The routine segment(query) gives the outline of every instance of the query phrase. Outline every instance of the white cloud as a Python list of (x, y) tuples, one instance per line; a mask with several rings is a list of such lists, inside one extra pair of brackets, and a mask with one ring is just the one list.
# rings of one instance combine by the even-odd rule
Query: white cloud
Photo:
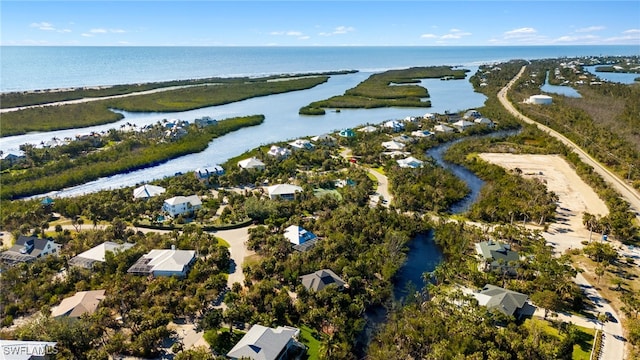
[(46, 22), (40, 22), (38, 23), (31, 23), (30, 26), (31, 27), (37, 28), (41, 30), (48, 31), (55, 31), (55, 27), (50, 23)]
[(100, 33), (105, 33), (109, 32), (105, 29), (99, 28), (95, 28), (90, 30), (90, 33), (95, 33), (93, 34)]
[(579, 33), (586, 32), (590, 32), (603, 30), (606, 28), (603, 26), (591, 26), (584, 28), (578, 29), (575, 31)]
[(90, 33), (82, 33), (81, 36), (86, 37), (93, 37), (94, 35)]
[(355, 28), (354, 28), (350, 26), (338, 26), (331, 32), (322, 32), (318, 34), (321, 36), (329, 36), (346, 34), (355, 31)]
[(640, 34), (640, 29), (628, 29), (630, 30), (626, 30), (621, 33), (625, 34)]
[(114, 33), (126, 33), (126, 31), (122, 29), (109, 29), (109, 32)]
[(310, 39), (310, 36), (306, 36), (307, 35), (303, 36), (301, 36), (297, 39), (303, 40), (307, 40)]
[(437, 35), (433, 34), (429, 34), (431, 33), (427, 34), (423, 34), (419, 37), (424, 38), (437, 38)]
[(562, 36), (553, 40), (552, 39), (552, 43), (592, 43), (595, 41), (600, 39), (600, 37), (593, 35), (576, 36), (572, 36), (566, 35), (567, 36)]
[(508, 31), (504, 33), (504, 37), (507, 38), (513, 38), (518, 37), (529, 36), (533, 34), (536, 34), (537, 32), (534, 28), (524, 27), (525, 28), (520, 28)]

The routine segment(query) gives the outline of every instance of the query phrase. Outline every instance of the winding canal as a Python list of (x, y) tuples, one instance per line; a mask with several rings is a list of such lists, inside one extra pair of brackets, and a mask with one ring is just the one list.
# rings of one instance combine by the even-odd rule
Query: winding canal
[[(427, 272), (432, 272), (443, 260), (442, 252), (436, 245), (434, 239), (434, 230), (419, 234), (410, 242), (406, 261), (396, 275), (394, 283), (393, 293), (396, 301), (400, 301), (409, 294), (406, 292), (410, 290), (421, 291), (426, 285), (423, 274)], [(461, 138), (429, 149), (426, 154), (433, 158), (437, 164), (448, 170), (465, 182), (470, 191), (466, 197), (450, 207), (449, 212), (453, 214), (458, 214), (467, 211), (470, 207), (476, 201), (485, 182), (465, 167), (444, 160), (444, 155), (451, 146), (470, 138)], [(359, 341), (360, 346), (356, 345), (356, 352), (364, 355), (376, 329), (386, 321), (388, 311), (382, 305), (367, 310), (365, 316), (367, 322), (362, 339)], [(475, 137), (475, 138), (496, 137), (508, 137), (516, 134), (521, 130), (505, 130)]]

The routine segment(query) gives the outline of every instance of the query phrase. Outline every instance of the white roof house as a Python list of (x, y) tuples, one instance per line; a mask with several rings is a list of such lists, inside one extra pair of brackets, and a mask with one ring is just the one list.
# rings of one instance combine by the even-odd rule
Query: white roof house
[(167, 190), (166, 189), (162, 187), (148, 184), (146, 184), (134, 189), (133, 193), (133, 197), (136, 199), (145, 198), (149, 198), (163, 193)]
[(214, 175), (223, 175), (225, 172), (223, 167), (219, 165), (215, 165), (211, 167), (198, 168), (194, 170), (194, 173), (197, 179), (201, 180), (205, 180), (209, 178)]
[(78, 266), (91, 269), (96, 262), (105, 262), (105, 256), (107, 251), (115, 253), (129, 249), (135, 245), (131, 243), (125, 243), (119, 244), (111, 241), (107, 241), (92, 248), (74, 257), (69, 260), (69, 264), (72, 266)]
[(196, 258), (196, 250), (159, 249), (155, 249), (144, 255), (132, 266), (126, 271), (129, 273), (141, 275), (166, 276), (170, 276), (185, 277), (188, 273), (192, 265)]
[(288, 200), (293, 200), (295, 197), (295, 193), (303, 191), (302, 187), (294, 185), (288, 184), (279, 184), (275, 185), (269, 186), (266, 189), (270, 199), (275, 199), (280, 198)]
[(334, 144), (337, 140), (336, 138), (328, 134), (324, 134), (316, 136), (315, 136), (311, 138), (312, 141), (320, 143), (329, 144)]
[(253, 156), (252, 158), (245, 159), (238, 162), (238, 166), (244, 169), (263, 169), (265, 168), (265, 164)]
[(377, 129), (377, 127), (369, 125), (364, 127), (363, 127), (357, 130), (360, 132), (364, 132), (368, 133), (375, 132)]
[(403, 168), (419, 168), (423, 166), (424, 162), (411, 156), (411, 157), (406, 158), (397, 160), (398, 165)]
[(294, 358), (293, 354), (304, 351), (305, 347), (296, 340), (300, 333), (300, 329), (286, 326), (284, 327), (280, 326), (275, 329), (256, 324), (251, 327), (251, 328), (235, 346), (226, 354), (228, 358), (235, 359), (270, 360), (281, 360)]
[(191, 195), (189, 196), (176, 196), (165, 200), (163, 206), (163, 211), (167, 212), (171, 216), (175, 217), (175, 216), (183, 214), (192, 212), (201, 208), (202, 207), (202, 203), (198, 195)]
[(472, 120), (478, 118), (482, 116), (481, 113), (474, 109), (473, 109), (466, 111), (464, 115), (463, 116), (464, 119)]
[(476, 123), (465, 120), (460, 120), (452, 124), (455, 127), (463, 131), (469, 127), (470, 127), (474, 125)]
[(93, 291), (86, 291), (78, 292), (72, 296), (64, 299), (62, 301), (59, 305), (51, 309), (51, 317), (61, 317), (78, 318), (85, 314), (93, 314), (96, 310), (99, 304), (105, 297), (105, 290), (95, 290)]
[(490, 127), (494, 126), (494, 125), (493, 121), (485, 117), (479, 117), (481, 118), (476, 118), (474, 121), (474, 123), (479, 124), (486, 125)]
[(434, 127), (434, 131), (439, 132), (449, 133), (454, 131), (454, 129), (450, 127), (445, 125), (440, 124), (435, 126)]
[(435, 119), (435, 114), (431, 113), (427, 113), (423, 115), (423, 118), (426, 119)]
[(313, 245), (318, 238), (315, 234), (297, 225), (291, 225), (284, 230), (284, 235), (287, 240), (294, 245), (294, 249), (300, 251), (304, 251)]
[(396, 141), (392, 141), (394, 140), (390, 141), (384, 142), (381, 144), (385, 149), (390, 150), (403, 150), (406, 145), (403, 143)]
[(421, 137), (427, 137), (435, 135), (431, 132), (427, 130), (416, 130), (411, 133), (412, 136)]
[(288, 144), (293, 148), (296, 149), (305, 149), (310, 150), (314, 148), (315, 147), (309, 140), (303, 139), (298, 139)]
[(278, 145), (272, 145), (267, 154), (271, 156), (279, 158), (283, 158), (287, 157), (291, 154), (291, 150), (277, 146)]
[(400, 131), (404, 130), (405, 126), (401, 121), (393, 120), (389, 120), (391, 121), (384, 122), (382, 126), (386, 128), (389, 128), (394, 130), (395, 131)]

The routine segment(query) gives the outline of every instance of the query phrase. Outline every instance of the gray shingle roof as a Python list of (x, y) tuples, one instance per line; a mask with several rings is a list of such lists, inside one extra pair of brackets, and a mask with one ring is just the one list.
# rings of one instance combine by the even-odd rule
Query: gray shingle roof
[(310, 274), (305, 275), (301, 276), (301, 282), (308, 290), (319, 291), (330, 285), (336, 285), (337, 287), (341, 287), (345, 285), (345, 282), (336, 274), (332, 270), (328, 269), (322, 269)]

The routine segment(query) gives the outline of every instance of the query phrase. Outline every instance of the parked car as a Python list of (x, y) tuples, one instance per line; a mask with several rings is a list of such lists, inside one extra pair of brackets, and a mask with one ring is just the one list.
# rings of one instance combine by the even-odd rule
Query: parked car
[(619, 322), (618, 321), (613, 315), (611, 312), (605, 312), (605, 315), (607, 319), (607, 321), (615, 323)]

